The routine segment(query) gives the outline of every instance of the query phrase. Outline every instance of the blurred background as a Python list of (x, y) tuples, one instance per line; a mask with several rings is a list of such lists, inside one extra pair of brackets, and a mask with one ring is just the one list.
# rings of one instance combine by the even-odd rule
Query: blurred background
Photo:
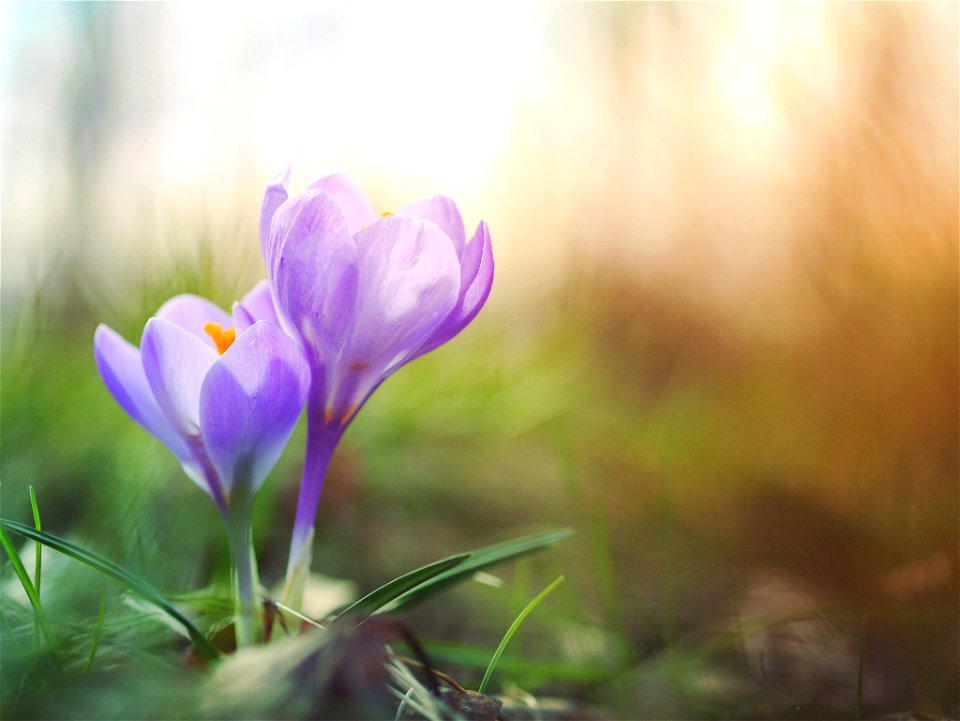
[[(563, 697), (582, 713), (619, 718), (848, 718), (900, 713), (955, 716), (958, 712), (958, 70), (958, 5), (942, 4), (237, 4), (4, 3), (2, 18), (2, 516), (29, 522), (28, 484), (35, 486), (45, 527), (134, 569), (172, 593), (226, 581), (226, 543), (215, 511), (162, 447), (123, 415), (97, 377), (90, 346), (96, 323), (105, 322), (136, 343), (145, 320), (172, 294), (194, 291), (228, 306), (264, 275), (257, 234), (262, 188), (290, 162), (294, 188), (338, 169), (357, 177), (381, 212), (434, 192), (454, 197), (470, 230), (483, 217), (492, 229), (498, 274), (487, 308), (457, 340), (398, 373), (371, 399), (337, 452), (321, 504), (314, 568), (364, 591), (435, 558), (542, 527), (573, 526), (577, 534), (560, 548), (495, 571), (505, 584), (461, 587), (404, 617), (440, 667), (473, 688), (501, 635), (522, 605), (561, 572), (568, 580), (526, 623), (498, 670), (503, 692)], [(273, 585), (283, 572), (302, 453), (302, 427), (258, 499), (256, 531), (263, 581)], [(52, 623), (90, 627), (107, 582), (46, 554), (44, 583)], [(120, 627), (99, 653), (121, 667), (139, 645)], [(30, 712), (45, 718), (76, 711), (62, 696), (30, 701)], [(107, 618), (129, 611), (118, 589), (108, 588)]]

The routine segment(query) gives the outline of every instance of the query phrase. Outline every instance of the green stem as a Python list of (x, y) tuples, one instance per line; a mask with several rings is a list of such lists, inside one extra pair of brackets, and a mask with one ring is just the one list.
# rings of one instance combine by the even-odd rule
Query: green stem
[(246, 489), (239, 483), (233, 490), (226, 515), (226, 521), (233, 563), (233, 577), (236, 618), (236, 639), (238, 648), (249, 646), (259, 643), (263, 635), (261, 606), (258, 591), (259, 584), (256, 559), (252, 539), (251, 514), (253, 497)]

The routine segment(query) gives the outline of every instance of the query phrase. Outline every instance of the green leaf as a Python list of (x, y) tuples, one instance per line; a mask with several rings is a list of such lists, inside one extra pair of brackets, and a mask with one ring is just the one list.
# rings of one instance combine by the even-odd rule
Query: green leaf
[(59, 666), (53, 634), (36, 589), (30, 579), (17, 551), (9, 537), (0, 525), (0, 545), (2, 545), (10, 560), (15, 572), (23, 587), (34, 610), (36, 622), (48, 644), (51, 653)]
[(494, 670), (506, 647), (528, 615), (559, 585), (564, 581), (564, 576), (561, 575), (535, 597), (518, 615), (506, 632), (488, 665), (477, 692), (482, 694), (485, 690)]
[(338, 613), (334, 620), (351, 615), (361, 615), (366, 616), (378, 613), (393, 601), (412, 589), (459, 565), (471, 556), (468, 552), (442, 559), (402, 575), (371, 592)]
[(535, 552), (569, 538), (573, 533), (571, 529), (562, 529), (534, 534), (478, 549), (470, 553), (468, 559), (458, 565), (423, 582), (401, 595), (382, 610), (392, 612), (421, 601), (445, 588), (472, 577), (476, 573), (497, 564)]
[(112, 561), (109, 560), (49, 533), (37, 530), (21, 523), (6, 519), (0, 519), (2, 526), (25, 537), (43, 544), (82, 563), (121, 584), (142, 598), (158, 607), (183, 626), (199, 651), (210, 660), (219, 657), (219, 652), (181, 611), (174, 606), (153, 586)]
[[(39, 598), (41, 591), (42, 550), (42, 546), (38, 541), (36, 547), (34, 585)], [(31, 485), (29, 487), (29, 496), (36, 530), (42, 530), (41, 522), (36, 495), (35, 488)]]

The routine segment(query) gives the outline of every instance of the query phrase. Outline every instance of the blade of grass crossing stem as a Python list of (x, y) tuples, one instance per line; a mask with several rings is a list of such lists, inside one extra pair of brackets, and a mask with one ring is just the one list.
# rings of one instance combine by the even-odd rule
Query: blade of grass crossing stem
[[(41, 591), (42, 550), (42, 543), (36, 542), (35, 566), (34, 585), (39, 598)], [(36, 495), (35, 488), (31, 485), (29, 487), (29, 496), (36, 530), (41, 532), (42, 528)]]
[(386, 607), (384, 611), (395, 611), (420, 601), (451, 585), (472, 577), (477, 572), (506, 561), (533, 553), (564, 540), (572, 535), (572, 529), (561, 529), (531, 535), (471, 551), (468, 559), (447, 571), (439, 574), (415, 587), (398, 597)]
[(0, 542), (10, 560), (14, 570), (23, 587), (34, 610), (35, 620), (50, 649), (51, 654), (59, 666), (59, 662), (57, 658), (54, 638), (36, 589), (30, 579), (17, 551), (5, 530), (0, 526)]
[[(306, 623), (320, 629), (325, 629), (326, 627), (321, 623), (287, 606), (280, 602), (274, 600), (272, 603), (282, 612), (290, 615), (305, 623)], [(287, 633), (286, 628), (281, 626), (285, 634)]]
[(38, 531), (24, 524), (7, 519), (0, 519), (2, 526), (32, 540), (38, 541), (51, 548), (80, 562), (123, 585), (145, 600), (155, 605), (183, 626), (199, 651), (206, 657), (211, 659), (219, 657), (219, 652), (184, 614), (175, 607), (153, 586), (112, 561), (102, 557), (56, 536), (43, 531)]
[(563, 575), (556, 579), (527, 604), (508, 629), (491, 659), (477, 692), (482, 694), (485, 690), (494, 670), (506, 647), (528, 615), (556, 588), (565, 580)]
[(352, 615), (372, 615), (380, 611), (390, 603), (408, 591), (441, 574), (459, 565), (471, 557), (469, 553), (464, 553), (442, 559), (402, 575), (366, 595), (337, 614), (337, 618)]
[(94, 631), (90, 650), (85, 670), (85, 674), (91, 671), (98, 646), (104, 619), (106, 597), (106, 593), (104, 590), (101, 595), (96, 625)]

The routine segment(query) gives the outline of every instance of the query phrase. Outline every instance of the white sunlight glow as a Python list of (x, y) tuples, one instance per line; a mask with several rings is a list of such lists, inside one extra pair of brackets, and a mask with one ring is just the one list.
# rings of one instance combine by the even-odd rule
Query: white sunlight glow
[[(542, 55), (538, 6), (436, 4), (412, 7), (405, 4), (341, 4), (298, 7), (299, 12), (282, 12), (242, 3), (228, 13), (210, 4), (175, 4), (171, 34), (174, 47), (172, 87), (177, 94), (166, 135), (173, 165), (185, 159), (192, 170), (223, 167), (221, 154), (242, 146), (263, 173), (297, 160), (295, 183), (307, 180), (309, 175), (345, 168), (362, 180), (422, 188), (424, 192), (474, 193), (502, 158), (512, 125), (515, 101), (536, 78)], [(256, 35), (257, 43), (241, 40)]]

